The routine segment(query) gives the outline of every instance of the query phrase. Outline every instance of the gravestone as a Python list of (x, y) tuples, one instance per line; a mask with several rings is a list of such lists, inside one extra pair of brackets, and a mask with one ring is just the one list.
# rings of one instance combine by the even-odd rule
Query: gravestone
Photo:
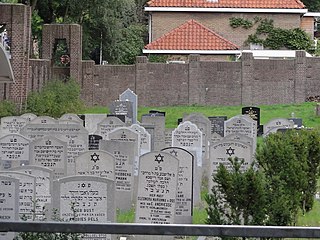
[(100, 177), (104, 177), (113, 180), (115, 179), (115, 158), (108, 152), (100, 150), (90, 150), (80, 154), (75, 160), (76, 171), (76, 175), (95, 176)]
[(227, 135), (234, 134), (242, 134), (252, 138), (253, 140), (253, 145), (255, 149), (257, 142), (257, 122), (247, 115), (239, 115), (231, 118), (226, 121), (225, 122), (225, 127), (224, 125), (225, 131), (224, 136), (226, 137)]
[(235, 141), (247, 143), (248, 145), (252, 147), (252, 157), (255, 152), (256, 148), (257, 147), (253, 144), (253, 140), (252, 138), (242, 134), (238, 134), (234, 133), (236, 134), (231, 134), (226, 136), (226, 137), (223, 138), (223, 140), (235, 140)]
[(83, 125), (84, 123), (84, 122), (79, 116), (75, 114), (70, 114), (71, 113), (67, 114), (64, 114), (58, 119), (59, 123), (74, 124), (78, 124)]
[[(19, 179), (14, 178), (6, 176), (0, 175), (0, 223), (1, 225), (1, 221), (18, 221), (19, 219)], [(12, 232), (4, 233), (6, 232), (0, 232), (0, 240), (5, 240), (14, 239), (14, 238), (16, 234)]]
[(58, 121), (55, 119), (49, 116), (39, 116), (35, 118), (28, 123), (30, 124), (58, 124)]
[(171, 155), (175, 157), (179, 160), (179, 164), (178, 181), (176, 202), (175, 223), (178, 224), (192, 224), (193, 208), (193, 193), (194, 167), (195, 163), (194, 160), (194, 156), (189, 152), (181, 148), (174, 147), (170, 147), (162, 150), (164, 152), (170, 153)]
[(271, 119), (267, 124), (264, 125), (264, 137), (268, 136), (271, 133), (273, 133), (277, 131), (277, 129), (283, 128), (287, 128), (290, 129), (294, 128), (294, 122), (290, 120), (282, 118)]
[(174, 129), (170, 128), (171, 129), (166, 128), (165, 131), (165, 148), (171, 147), (172, 145), (172, 133)]
[(196, 125), (201, 132), (202, 134), (202, 160), (203, 172), (207, 175), (207, 170), (209, 163), (209, 142), (211, 135), (211, 123), (209, 119), (207, 117), (200, 113), (193, 113), (183, 117), (183, 121), (187, 121), (191, 122)]
[[(58, 210), (58, 217), (63, 221), (69, 222), (94, 223), (102, 223), (115, 222), (115, 218), (114, 187), (114, 181), (106, 178), (87, 176), (70, 176), (54, 181), (53, 186), (53, 208)], [(85, 234), (83, 239), (102, 239), (111, 238), (102, 234)]]
[[(215, 175), (220, 164), (223, 164), (227, 170), (231, 170), (231, 164), (228, 159), (231, 158), (237, 157), (244, 160), (244, 165), (240, 168), (243, 170), (247, 169), (252, 162), (253, 155), (252, 154), (252, 147), (247, 143), (234, 140), (224, 139), (223, 140), (214, 144), (210, 148), (210, 170), (211, 176)], [(210, 192), (214, 184), (211, 177), (209, 183), (209, 190)]]
[(197, 154), (196, 155), (197, 166), (201, 167), (202, 165), (202, 134), (198, 127), (194, 124), (188, 121), (184, 121), (186, 122), (181, 123), (177, 128), (173, 130), (172, 135), (172, 146), (175, 147), (180, 147), (189, 151), (193, 151)]
[(31, 165), (34, 165), (48, 168), (53, 171), (53, 178), (56, 179), (66, 176), (67, 172), (67, 143), (55, 137), (51, 136), (46, 136), (39, 139), (34, 140), (30, 145), (30, 153)]
[(119, 95), (119, 100), (122, 101), (127, 101), (132, 102), (132, 123), (135, 124), (137, 123), (138, 109), (138, 97), (133, 91), (128, 88), (128, 89)]
[(251, 118), (257, 122), (257, 126), (261, 125), (260, 124), (260, 108), (258, 107), (249, 106), (247, 107), (243, 107), (242, 110), (242, 115), (247, 115), (251, 117)]
[(100, 140), (102, 140), (102, 136), (94, 134), (90, 134), (89, 136), (88, 145), (88, 150), (99, 150), (100, 148)]
[(21, 129), (20, 133), (23, 135), (28, 137), (33, 140), (39, 138), (50, 135), (50, 136), (54, 136), (67, 143), (67, 175), (75, 175), (75, 168), (74, 159), (81, 153), (88, 149), (88, 132), (82, 125), (78, 124), (28, 124)]
[(16, 167), (22, 165), (28, 165), (29, 163), (29, 155), (30, 139), (18, 134), (9, 134), (5, 136), (0, 138), (0, 169), (8, 169), (14, 167)]
[(52, 201), (52, 188), (53, 176), (53, 172), (51, 169), (43, 167), (33, 165), (29, 165), (27, 166), (23, 166), (11, 169), (10, 170), (18, 172), (22, 172), (30, 175), (36, 177), (36, 183), (35, 190), (36, 194), (35, 199), (35, 220), (42, 221), (46, 219), (46, 210), (50, 209), (50, 205)]
[[(99, 123), (104, 120), (107, 116), (107, 114), (84, 114), (80, 116), (83, 118), (81, 118), (84, 122), (84, 126), (86, 130), (87, 130), (89, 134), (95, 134), (97, 131), (98, 123)], [(100, 134), (98, 133), (97, 133), (98, 135)]]
[(19, 216), (20, 220), (32, 221), (34, 217), (35, 205), (35, 195), (36, 177), (31, 175), (19, 172), (9, 171), (5, 171), (7, 172), (0, 172), (0, 175), (6, 176), (14, 178), (19, 179)]
[(155, 134), (155, 126), (152, 124), (148, 124), (140, 123), (140, 127), (141, 126), (150, 134), (151, 140), (151, 152), (154, 148), (154, 144)]
[(290, 120), (294, 122), (294, 127), (299, 128), (303, 127), (303, 119), (301, 118), (291, 118), (287, 119)]
[(127, 119), (126, 115), (121, 115), (111, 114), (107, 114), (107, 117), (114, 117), (118, 118), (124, 123), (128, 122), (128, 117)]
[(211, 145), (219, 141), (223, 138), (221, 135), (216, 132), (212, 133), (211, 132), (211, 136), (210, 145)]
[(108, 134), (108, 140), (118, 141), (125, 142), (134, 142), (136, 151), (135, 155), (136, 153), (134, 164), (134, 174), (136, 177), (138, 173), (137, 169), (139, 168), (139, 162), (140, 142), (140, 137), (138, 133), (133, 130), (129, 128), (121, 127), (123, 128), (118, 128), (112, 131)]
[(165, 115), (162, 113), (148, 113), (150, 114), (146, 114), (142, 115), (141, 120), (142, 123), (145, 124), (150, 124), (154, 126), (154, 135), (150, 134), (153, 136), (153, 148), (152, 150), (158, 151), (164, 148), (165, 144), (164, 145), (165, 139)]
[(116, 100), (112, 102), (109, 107), (109, 112), (110, 110), (111, 114), (118, 115), (126, 116), (127, 120), (126, 124), (127, 123), (129, 123), (131, 124), (133, 120), (133, 103), (130, 101), (124, 101)]
[(19, 116), (26, 119), (29, 121), (29, 122), (36, 118), (38, 116), (32, 113), (25, 113)]
[(9, 134), (19, 134), (20, 129), (26, 125), (28, 121), (26, 118), (19, 116), (9, 116), (7, 117), (3, 117), (1, 118), (0, 131), (0, 136), (5, 136)]
[(168, 153), (156, 151), (141, 156), (140, 161), (138, 192), (137, 194), (136, 209), (135, 222), (138, 223), (165, 224), (173, 224), (175, 221), (176, 199), (179, 167), (179, 160)]
[(97, 130), (95, 134), (102, 136), (103, 139), (107, 139), (108, 133), (115, 129), (122, 127), (125, 127), (125, 123), (120, 120), (119, 118), (115, 117), (106, 117), (106, 118), (102, 120), (102, 121), (98, 123)]
[(140, 151), (139, 155), (142, 155), (151, 151), (151, 137), (150, 133), (147, 132), (145, 128), (137, 124), (133, 124), (129, 127), (140, 134)]
[[(137, 150), (134, 142), (123, 142), (119, 141), (103, 140), (101, 143), (101, 149), (102, 149), (112, 154), (115, 158), (115, 185), (116, 191), (115, 195), (116, 203), (116, 207), (122, 210), (126, 211), (131, 209), (132, 205), (134, 186), (135, 181), (134, 176), (134, 162)], [(135, 170), (138, 171), (138, 169)]]
[(224, 137), (224, 123), (227, 119), (227, 116), (211, 116), (213, 117), (208, 117), (208, 118), (211, 123), (211, 132), (212, 134), (215, 133), (219, 134), (222, 137)]

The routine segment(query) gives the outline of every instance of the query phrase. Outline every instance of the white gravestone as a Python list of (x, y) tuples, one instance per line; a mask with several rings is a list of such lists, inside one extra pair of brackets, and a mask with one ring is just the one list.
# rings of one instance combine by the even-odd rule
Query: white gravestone
[(26, 119), (29, 121), (29, 122), (36, 118), (38, 116), (32, 113), (25, 113), (19, 116)]
[(132, 102), (132, 113), (133, 111), (132, 118), (132, 122), (133, 124), (137, 123), (138, 109), (138, 97), (133, 91), (128, 88), (128, 89), (121, 94), (119, 96), (119, 100), (122, 101), (128, 101)]
[(22, 165), (28, 165), (29, 163), (29, 155), (30, 139), (18, 134), (9, 134), (5, 136), (0, 138), (0, 163), (1, 161), (0, 167), (2, 164), (2, 169), (8, 169), (14, 167), (16, 167)]
[(222, 139), (220, 140), (233, 140), (246, 143), (250, 146), (251, 146), (252, 150), (252, 155), (253, 157), (256, 149), (256, 145), (253, 144), (253, 138), (250, 137), (242, 134), (235, 134), (237, 133), (228, 135)]
[(111, 116), (113, 117), (107, 117), (100, 122), (99, 122), (97, 126), (97, 132), (96, 130), (95, 134), (102, 136), (103, 139), (107, 139), (108, 133), (114, 130), (115, 129), (126, 126), (127, 125), (118, 118), (116, 117)]
[(133, 124), (129, 127), (140, 134), (140, 151), (139, 155), (142, 155), (151, 151), (151, 137), (150, 133), (147, 132), (145, 128), (137, 124)]
[(35, 202), (35, 220), (45, 220), (46, 216), (46, 212), (49, 208), (50, 210), (50, 205), (52, 201), (52, 188), (53, 176), (53, 172), (51, 169), (39, 166), (31, 165), (27, 165), (29, 166), (23, 166), (11, 169), (10, 170), (18, 172), (22, 172), (30, 175), (36, 177), (36, 185), (35, 189), (36, 193)]
[(55, 137), (51, 136), (46, 136), (46, 137), (34, 140), (30, 146), (30, 157), (32, 165), (40, 166), (48, 168), (52, 170), (54, 174), (54, 179), (57, 179), (66, 176), (67, 164), (66, 160), (67, 152), (67, 143)]
[(76, 171), (76, 175), (80, 175), (93, 176), (109, 178), (109, 179), (114, 180), (115, 178), (115, 157), (108, 152), (100, 150), (91, 150), (81, 153), (75, 160)]
[(273, 133), (277, 131), (279, 129), (286, 129), (284, 128), (290, 129), (294, 128), (294, 122), (291, 120), (286, 119), (282, 118), (271, 119), (267, 124), (264, 125), (264, 134), (263, 136), (265, 137), (271, 133)]
[(134, 142), (123, 142), (117, 141), (103, 140), (101, 143), (101, 148), (106, 151), (111, 153), (115, 158), (115, 181), (116, 191), (115, 195), (116, 201), (116, 207), (122, 210), (126, 211), (132, 209), (132, 202), (134, 183), (133, 165), (135, 157), (135, 153), (136, 151)]
[(140, 157), (140, 162), (138, 192), (137, 194), (135, 222), (140, 223), (163, 224), (173, 224), (175, 221), (176, 201), (177, 187), (178, 182), (179, 160), (168, 153), (156, 151), (154, 152), (148, 153)]
[(119, 128), (115, 129), (108, 134), (108, 140), (118, 141), (125, 142), (134, 142), (135, 144), (135, 148), (137, 149), (135, 158), (134, 167), (134, 175), (137, 176), (138, 174), (139, 161), (140, 143), (140, 135), (134, 130), (129, 128), (121, 127), (123, 128)]
[[(1, 221), (18, 221), (19, 219), (19, 181), (18, 179), (6, 176), (0, 175), (0, 223), (1, 225)], [(15, 233), (11, 232), (8, 233), (0, 232), (0, 240), (3, 240), (14, 239), (15, 235)]]
[(2, 117), (1, 119), (0, 132), (0, 136), (4, 136), (10, 134), (18, 134), (21, 128), (24, 127), (27, 123), (29, 121), (25, 118), (18, 116), (10, 116), (6, 117)]
[(58, 121), (55, 119), (49, 116), (37, 116), (37, 117), (29, 122), (31, 124), (58, 124)]
[(193, 180), (194, 170), (193, 166), (195, 165), (194, 156), (189, 152), (181, 148), (174, 147), (170, 147), (162, 150), (164, 152), (170, 153), (174, 157), (178, 158), (179, 162), (178, 182), (177, 191), (176, 203), (175, 222), (177, 224), (192, 224), (193, 208)]
[(83, 120), (79, 118), (79, 116), (75, 114), (72, 114), (68, 113), (70, 114), (65, 114), (61, 116), (58, 120), (60, 123), (68, 123), (66, 124), (70, 123), (83, 125)]
[(35, 193), (36, 179), (35, 177), (28, 174), (23, 173), (19, 172), (9, 171), (7, 172), (0, 172), (0, 175), (2, 175), (14, 178), (19, 179), (19, 217), (24, 220), (31, 221), (34, 219), (35, 206), (34, 201), (35, 203)]
[[(210, 170), (211, 176), (215, 175), (220, 164), (225, 166), (227, 170), (231, 170), (231, 162), (227, 159), (237, 157), (241, 160), (244, 160), (244, 164), (241, 169), (244, 170), (248, 168), (252, 162), (252, 147), (247, 143), (234, 140), (230, 140), (226, 139), (216, 143), (210, 146)], [(209, 188), (210, 192), (214, 184), (211, 177), (208, 184)]]
[[(115, 207), (114, 192), (115, 190), (114, 185), (114, 181), (105, 178), (90, 176), (70, 176), (72, 177), (67, 177), (54, 181), (53, 186), (53, 191), (54, 195), (53, 200), (53, 207), (58, 210), (58, 215), (61, 220), (69, 222), (94, 223), (102, 223), (115, 222)], [(102, 234), (85, 234), (83, 239), (102, 239), (111, 238)]]

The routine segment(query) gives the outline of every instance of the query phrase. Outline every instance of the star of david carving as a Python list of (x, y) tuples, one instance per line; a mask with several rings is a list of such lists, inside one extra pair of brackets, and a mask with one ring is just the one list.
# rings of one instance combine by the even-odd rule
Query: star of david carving
[(163, 158), (165, 157), (163, 156), (159, 153), (159, 154), (155, 156), (155, 161), (159, 163), (157, 164), (159, 164), (165, 160)]
[(176, 150), (172, 150), (171, 152), (170, 150), (170, 154), (176, 157), (178, 156), (178, 152)]
[(235, 149), (234, 149), (230, 147), (227, 149), (226, 150), (226, 154), (230, 156), (230, 157), (235, 154)]
[(99, 159), (100, 161), (99, 156), (97, 153), (93, 153), (91, 156), (91, 162), (92, 160), (95, 164)]

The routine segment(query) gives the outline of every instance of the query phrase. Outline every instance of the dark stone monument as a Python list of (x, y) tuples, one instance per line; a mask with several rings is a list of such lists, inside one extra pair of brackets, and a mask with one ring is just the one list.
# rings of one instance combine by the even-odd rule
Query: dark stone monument
[(211, 123), (211, 133), (216, 133), (220, 135), (222, 137), (224, 137), (224, 121), (228, 120), (227, 119), (227, 116), (211, 116), (213, 117), (208, 117)]

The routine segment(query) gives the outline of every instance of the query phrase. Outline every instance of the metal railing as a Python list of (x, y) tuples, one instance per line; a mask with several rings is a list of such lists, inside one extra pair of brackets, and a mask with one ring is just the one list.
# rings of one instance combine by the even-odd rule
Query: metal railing
[(313, 227), (261, 226), (217, 225), (207, 225), (185, 224), (172, 224), (168, 225), (158, 224), (145, 224), (113, 223), (108, 223), (92, 224), (88, 223), (42, 222), (32, 222), (10, 221), (0, 221), (0, 232), (39, 232), (62, 233), (85, 233), (108, 234), (143, 235), (161, 235), (184, 236), (203, 236), (226, 237), (256, 237), (291, 238), (320, 238), (320, 227)]

